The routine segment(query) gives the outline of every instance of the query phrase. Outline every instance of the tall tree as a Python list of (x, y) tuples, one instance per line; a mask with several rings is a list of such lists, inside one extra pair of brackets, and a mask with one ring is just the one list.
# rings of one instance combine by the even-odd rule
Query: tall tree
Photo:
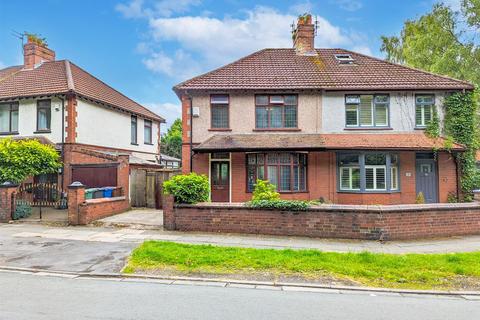
[(415, 20), (406, 20), (400, 35), (390, 37), (382, 36), (382, 45), (381, 50), (386, 53), (387, 59), (393, 62), (400, 63), (432, 72), (472, 82), (476, 85), (480, 85), (480, 48), (476, 42), (474, 28), (480, 27), (479, 21), (480, 17), (480, 0), (462, 0), (462, 9), (458, 12), (454, 11), (448, 6), (440, 3), (434, 5), (432, 11)]
[(181, 159), (182, 141), (182, 123), (181, 119), (176, 119), (168, 130), (166, 134), (161, 138), (161, 149), (164, 154)]

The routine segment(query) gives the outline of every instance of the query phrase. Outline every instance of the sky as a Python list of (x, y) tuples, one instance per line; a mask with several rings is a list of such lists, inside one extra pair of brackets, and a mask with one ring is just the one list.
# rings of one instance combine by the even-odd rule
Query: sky
[[(172, 90), (173, 86), (192, 77), (219, 67), (260, 49), (292, 47), (291, 25), (299, 14), (310, 12), (318, 21), (318, 30), (315, 42), (316, 47), (344, 48), (383, 58), (380, 48), (382, 35), (398, 35), (405, 20), (417, 18), (430, 10), (435, 0), (416, 1), (412, 0), (392, 1), (368, 0), (329, 0), (313, 1), (309, 0), (269, 1), (231, 0), (222, 1), (206, 0), (92, 0), (73, 1), (53, 0), (18, 1), (0, 0), (0, 68), (23, 63), (21, 40), (12, 35), (13, 31), (39, 34), (47, 39), (49, 47), (55, 51), (58, 59), (68, 59), (141, 104), (167, 119), (167, 124), (162, 131), (181, 115), (179, 99)], [(460, 0), (446, 0), (449, 5), (457, 7)]]

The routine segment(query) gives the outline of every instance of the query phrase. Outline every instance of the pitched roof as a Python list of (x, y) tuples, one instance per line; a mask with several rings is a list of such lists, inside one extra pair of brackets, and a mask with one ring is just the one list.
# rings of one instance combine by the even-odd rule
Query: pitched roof
[(61, 60), (59, 61), (45, 62), (37, 68), (31, 69), (25, 69), (21, 66), (10, 67), (0, 70), (0, 100), (12, 99), (22, 97), (29, 97), (45, 95), (64, 94), (71, 92), (99, 103), (108, 105), (158, 121), (164, 121), (164, 119), (106, 84), (76, 65), (67, 60)]
[[(192, 149), (197, 152), (229, 151), (292, 150), (342, 150), (346, 149), (351, 150), (430, 150), (437, 149), (441, 150), (445, 149), (445, 138), (430, 138), (423, 133), (379, 134), (296, 134), (222, 134), (214, 135), (202, 143)], [(459, 144), (453, 144), (451, 150), (458, 151), (464, 150), (463, 146)]]
[[(399, 90), (422, 89), (428, 90), (439, 89), (449, 89), (453, 90), (474, 88), (470, 83), (408, 67), (361, 54), (342, 49), (316, 49), (317, 56), (300, 55), (296, 54), (295, 49), (263, 49), (225, 66), (183, 82), (173, 88), (178, 93), (183, 90), (205, 90), (292, 89), (358, 90)], [(335, 58), (336, 54), (350, 54), (355, 61), (351, 64), (342, 64)]]

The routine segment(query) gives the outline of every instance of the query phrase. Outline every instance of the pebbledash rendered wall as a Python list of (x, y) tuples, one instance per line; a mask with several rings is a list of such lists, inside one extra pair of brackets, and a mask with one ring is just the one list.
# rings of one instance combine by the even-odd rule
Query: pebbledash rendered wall
[(471, 203), (419, 205), (371, 206), (357, 205), (323, 205), (311, 208), (304, 212), (288, 212), (248, 208), (244, 204), (210, 203), (191, 205), (174, 205), (172, 199), (167, 197), (164, 201), (164, 227), (168, 230), (232, 233), (265, 234), (272, 235), (373, 240), (400, 240), (480, 234), (480, 202)]

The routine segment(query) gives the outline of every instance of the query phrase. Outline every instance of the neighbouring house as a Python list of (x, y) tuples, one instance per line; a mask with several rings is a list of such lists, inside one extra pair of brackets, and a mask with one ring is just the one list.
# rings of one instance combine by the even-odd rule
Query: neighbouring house
[(343, 49), (318, 49), (314, 47), (315, 26), (309, 16), (298, 20), (293, 35), (293, 48), (260, 50), (227, 65), (176, 85), (174, 90), (182, 102), (183, 139), (182, 154), (182, 167), (184, 172), (192, 171), (208, 175), (211, 183), (211, 199), (215, 202), (241, 202), (250, 200), (256, 179), (266, 179), (273, 182), (284, 199), (320, 200), (341, 204), (414, 204), (420, 191), (428, 203), (444, 202), (459, 195), (459, 171), (454, 155), (464, 150), (463, 146), (454, 144), (446, 151), (444, 138), (430, 138), (424, 132), (436, 112), (442, 124), (444, 114), (443, 99), (448, 93), (475, 89), (470, 83), (388, 62), (380, 59)]
[(43, 45), (30, 40), (23, 46), (24, 56), (24, 64), (0, 69), (0, 136), (18, 139), (33, 138), (55, 147), (61, 155), (63, 163), (63, 170), (57, 174), (33, 177), (30, 182), (49, 183), (57, 184), (60, 191), (64, 191), (72, 182), (79, 181), (88, 187), (115, 186), (122, 186), (124, 195), (128, 198), (129, 158), (137, 161), (136, 165), (156, 166), (160, 167), (160, 124), (164, 122), (163, 118), (108, 85), (68, 60), (55, 60), (55, 52)]
[(162, 167), (170, 169), (179, 169), (181, 166), (181, 159), (176, 158), (168, 155), (162, 154), (161, 155), (161, 163)]

